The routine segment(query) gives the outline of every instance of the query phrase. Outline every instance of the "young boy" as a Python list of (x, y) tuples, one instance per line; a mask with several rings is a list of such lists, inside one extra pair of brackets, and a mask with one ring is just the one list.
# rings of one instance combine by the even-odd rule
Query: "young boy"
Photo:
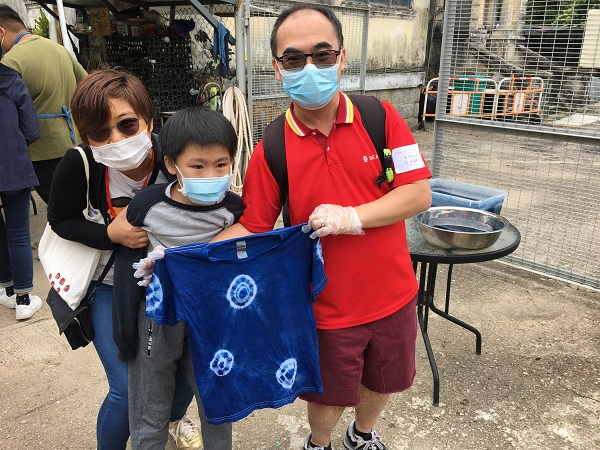
[[(158, 185), (147, 187), (137, 194), (128, 206), (127, 217), (130, 224), (147, 230), (151, 249), (157, 246), (170, 247), (209, 241), (226, 228), (237, 222), (243, 211), (243, 203), (239, 196), (229, 191), (233, 163), (237, 147), (237, 136), (231, 123), (220, 113), (201, 107), (193, 107), (177, 112), (168, 120), (159, 135), (166, 166), (170, 173), (177, 176), (177, 180), (167, 185)], [(205, 450), (230, 449), (232, 445), (231, 424), (213, 425), (207, 423), (195, 381), (185, 323), (181, 321), (175, 326), (158, 325), (154, 320), (145, 317), (145, 304), (141, 303), (138, 319), (139, 344), (136, 357), (129, 362), (129, 408), (132, 449), (164, 449), (168, 438), (167, 429), (171, 407), (177, 366), (181, 366), (196, 395)]]

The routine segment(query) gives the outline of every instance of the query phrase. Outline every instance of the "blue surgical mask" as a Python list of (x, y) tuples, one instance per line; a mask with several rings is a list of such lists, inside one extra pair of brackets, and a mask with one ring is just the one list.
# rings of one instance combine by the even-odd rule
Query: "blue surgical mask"
[(338, 78), (338, 73), (339, 63), (325, 69), (319, 69), (313, 64), (306, 64), (301, 71), (280, 70), (283, 80), (283, 86), (286, 93), (293, 101), (303, 108), (310, 110), (316, 110), (322, 108), (330, 102), (337, 91), (339, 87)]
[(181, 177), (181, 181), (179, 183), (181, 187), (179, 190), (183, 195), (193, 202), (200, 205), (211, 205), (222, 201), (230, 187), (232, 178), (231, 173), (222, 177), (192, 178), (184, 177), (179, 169), (175, 166)]

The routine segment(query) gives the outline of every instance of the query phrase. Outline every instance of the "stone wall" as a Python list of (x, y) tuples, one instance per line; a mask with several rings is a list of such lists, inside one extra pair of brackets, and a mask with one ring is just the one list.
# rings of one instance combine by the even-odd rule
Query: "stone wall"
[(404, 88), (389, 90), (385, 90), (369, 91), (365, 93), (368, 95), (372, 95), (382, 100), (390, 102), (400, 114), (411, 128), (415, 128), (418, 124), (417, 119), (420, 90), (417, 86), (412, 88)]

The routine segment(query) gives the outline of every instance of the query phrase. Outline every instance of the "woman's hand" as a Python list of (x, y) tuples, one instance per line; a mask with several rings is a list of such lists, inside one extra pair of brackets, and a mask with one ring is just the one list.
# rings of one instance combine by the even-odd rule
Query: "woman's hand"
[(133, 226), (127, 221), (126, 212), (127, 208), (124, 208), (108, 226), (107, 231), (109, 239), (114, 243), (120, 244), (130, 248), (141, 248), (145, 247), (150, 243), (146, 231), (138, 227)]

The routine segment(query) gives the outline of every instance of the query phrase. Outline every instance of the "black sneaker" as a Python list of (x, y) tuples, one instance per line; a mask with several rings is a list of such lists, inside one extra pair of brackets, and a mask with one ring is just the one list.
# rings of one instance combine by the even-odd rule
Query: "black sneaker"
[(310, 445), (310, 441), (312, 436), (312, 432), (311, 434), (310, 431), (306, 437), (304, 445), (304, 450), (324, 450), (327, 448), (333, 450), (333, 448), (331, 445), (327, 447), (317, 446), (319, 447), (313, 447)]
[(343, 441), (345, 447), (349, 450), (387, 450), (385, 445), (381, 441), (378, 435), (375, 430), (370, 431), (371, 436), (370, 439), (366, 440), (361, 437), (357, 436), (354, 432), (355, 421), (353, 420), (349, 426)]

